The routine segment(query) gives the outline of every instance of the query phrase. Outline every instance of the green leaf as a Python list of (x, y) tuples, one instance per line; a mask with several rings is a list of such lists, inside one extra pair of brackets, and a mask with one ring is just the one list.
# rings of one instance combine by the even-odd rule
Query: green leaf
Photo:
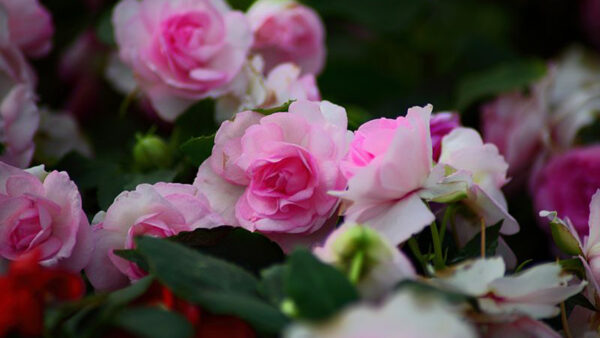
[[(467, 243), (456, 255), (452, 260), (451, 263), (456, 263), (465, 260), (481, 256), (481, 233), (479, 233)], [(503, 219), (494, 225), (486, 227), (485, 237), (486, 243), (486, 251), (485, 253), (487, 257), (495, 255), (498, 244), (498, 240), (501, 226), (503, 222)]]
[(217, 314), (232, 315), (241, 318), (247, 322), (257, 330), (261, 332), (275, 334), (279, 333), (289, 322), (288, 318), (282, 314), (279, 310), (263, 300), (254, 296), (232, 293), (215, 291), (207, 289), (199, 289), (193, 294), (191, 294), (189, 300), (198, 304), (212, 313)]
[(163, 239), (148, 237), (136, 238), (137, 250), (147, 261), (150, 271), (173, 291), (185, 296), (194, 292), (200, 288), (211, 288), (217, 290), (230, 291), (238, 293), (256, 294), (257, 279), (245, 270), (225, 261), (198, 252), (179, 244)]
[(128, 308), (121, 311), (113, 320), (114, 325), (123, 329), (140, 337), (153, 338), (171, 337), (174, 338), (183, 338), (192, 337), (194, 330), (191, 324), (182, 315), (156, 307), (139, 307), (135, 308)]
[(285, 265), (275, 265), (271, 267), (262, 271), (261, 274), (261, 280), (259, 286), (259, 291), (273, 306), (279, 307), (285, 298), (284, 281)]
[(457, 101), (456, 105), (459, 110), (463, 110), (473, 103), (486, 97), (513, 90), (522, 89), (545, 75), (546, 71), (546, 67), (545, 63), (539, 60), (521, 60), (521, 61), (500, 65), (494, 68), (478, 73), (470, 75), (461, 80), (458, 86)]
[(579, 278), (581, 279), (585, 279), (586, 277), (586, 273), (585, 268), (583, 264), (579, 258), (572, 258), (568, 259), (564, 259), (558, 262), (561, 266), (563, 270), (570, 273), (575, 275)]
[(274, 113), (283, 112), (288, 112), (289, 108), (289, 107), (295, 100), (289, 100), (280, 106), (275, 107), (266, 109), (262, 109), (258, 108), (252, 110), (259, 113), (260, 113), (264, 115), (269, 115)]
[(357, 291), (347, 278), (335, 268), (321, 262), (309, 252), (303, 249), (298, 249), (292, 253), (289, 257), (284, 276), (284, 285), (286, 293), (293, 302), (297, 309), (299, 317), (314, 320), (325, 319), (338, 311), (345, 306), (359, 299)]
[(181, 151), (190, 159), (193, 165), (198, 166), (202, 164), (211, 154), (214, 143), (214, 139), (215, 135), (211, 135), (196, 137), (190, 139), (184, 143), (180, 147)]
[(550, 223), (551, 233), (554, 241), (557, 247), (564, 253), (573, 256), (582, 255), (583, 253), (578, 241), (569, 230), (565, 225), (560, 222), (556, 221), (551, 221)]
[(271, 333), (279, 332), (287, 323), (287, 319), (280, 311), (261, 299), (258, 293), (258, 280), (248, 272), (241, 268), (223, 260), (201, 253), (169, 240), (146, 237), (141, 237), (136, 240), (138, 252), (142, 254), (147, 262), (151, 273), (179, 297), (198, 304), (212, 313), (233, 315), (245, 320), (259, 331)]
[(253, 272), (258, 275), (260, 271), (274, 264), (284, 262), (284, 253), (278, 245), (261, 234), (237, 227), (222, 226), (217, 228), (209, 229), (197, 229), (191, 232), (183, 232), (171, 238), (175, 241), (186, 245), (200, 251), (226, 260)]

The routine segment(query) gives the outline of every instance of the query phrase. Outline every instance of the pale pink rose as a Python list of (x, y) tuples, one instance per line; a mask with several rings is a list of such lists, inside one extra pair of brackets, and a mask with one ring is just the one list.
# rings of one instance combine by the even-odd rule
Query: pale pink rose
[(288, 250), (297, 243), (314, 244), (316, 237), (325, 236), (335, 223), (333, 216), (338, 204), (338, 198), (329, 195), (327, 191), (344, 189), (346, 181), (339, 169), (339, 162), (345, 156), (352, 133), (347, 130), (347, 117), (344, 109), (327, 101), (317, 102), (298, 100), (289, 107), (289, 112), (276, 113), (266, 116), (249, 111), (237, 114), (233, 121), (225, 121), (217, 132), (212, 155), (201, 165), (194, 185), (205, 192), (213, 208), (223, 216), (229, 225), (239, 225), (249, 230), (262, 232)]
[(269, 95), (263, 105), (266, 108), (279, 106), (292, 99), (299, 100), (320, 101), (321, 97), (316, 82), (315, 76), (311, 74), (301, 75), (301, 69), (296, 65), (292, 63), (285, 63), (279, 65), (269, 72), (265, 82)]
[(36, 250), (41, 253), (40, 264), (47, 266), (58, 266), (74, 271), (79, 271), (87, 265), (93, 250), (93, 241), (89, 224), (86, 216), (82, 210), (81, 197), (75, 183), (71, 181), (67, 173), (54, 171), (47, 173), (40, 167), (22, 170), (0, 162), (0, 254), (4, 259), (14, 260), (23, 254)]
[(503, 95), (482, 107), (482, 133), (486, 142), (495, 144), (504, 156), (509, 165), (509, 174), (514, 175), (525, 173), (532, 166), (536, 157), (543, 146), (543, 138), (547, 116), (546, 106), (540, 95), (525, 96), (520, 91)]
[(207, 199), (196, 188), (190, 185), (171, 183), (157, 183), (153, 185), (145, 184), (138, 185), (134, 191), (126, 191), (117, 196), (112, 204), (105, 213), (100, 213), (95, 219), (98, 223), (94, 225), (93, 233), (96, 247), (91, 260), (85, 271), (92, 285), (98, 290), (112, 290), (127, 285), (128, 281), (133, 281), (142, 277), (146, 274), (136, 265), (114, 254), (113, 250), (124, 249), (131, 249), (135, 248), (134, 237), (143, 235), (162, 238), (176, 235), (183, 231), (190, 231), (200, 228), (211, 228), (223, 224), (221, 217), (211, 211)]
[(42, 57), (49, 53), (52, 47), (52, 37), (54, 33), (54, 28), (51, 16), (47, 9), (36, 0), (0, 0), (0, 7), (4, 8), (8, 15), (8, 28), (11, 42), (15, 44), (29, 57)]
[(122, 0), (116, 7), (113, 13), (113, 22), (121, 60), (133, 70), (139, 86), (152, 102), (153, 106), (165, 120), (172, 121), (188, 107), (198, 100), (209, 97), (217, 97), (228, 91), (228, 86), (242, 68), (253, 40), (249, 24), (243, 13), (231, 10), (223, 0), (200, 0), (196, 1), (182, 0)]
[(34, 152), (33, 137), (39, 125), (39, 113), (35, 101), (33, 90), (35, 83), (35, 77), (30, 67), (25, 60), (21, 52), (14, 46), (8, 43), (4, 46), (0, 40), (0, 141), (4, 149), (0, 154), (0, 160), (15, 166), (23, 168), (29, 165)]
[(395, 120), (383, 118), (367, 122), (357, 130), (348, 155), (342, 165), (343, 173), (349, 178), (348, 190), (335, 193), (348, 201), (349, 206), (345, 211), (346, 221), (368, 224), (382, 233), (395, 245), (408, 239), (411, 235), (420, 231), (436, 218), (418, 194), (427, 184), (432, 168), (432, 149), (430, 133), (430, 120), (432, 105), (426, 107), (414, 107), (409, 109), (406, 117), (399, 117)]
[(448, 274), (440, 274), (437, 278), (431, 279), (431, 283), (448, 290), (476, 297), (480, 310), (485, 313), (497, 316), (497, 319), (502, 319), (526, 316), (536, 319), (550, 318), (560, 314), (559, 304), (574, 295), (580, 293), (588, 282), (568, 283), (575, 277), (563, 270), (559, 263), (546, 263), (535, 266), (510, 276), (505, 276), (506, 266), (501, 256), (492, 258), (483, 258), (467, 261), (453, 267)]
[(286, 62), (293, 62), (299, 65), (303, 73), (317, 74), (322, 70), (326, 56), (324, 40), (325, 36), (324, 26), (317, 13), (313, 10), (294, 1), (288, 0), (261, 0), (254, 3), (250, 8), (247, 13), (254, 35), (254, 40), (253, 50), (264, 57), (266, 65), (265, 72), (267, 73), (279, 64)]
[(226, 95), (221, 97), (217, 100), (216, 109), (217, 121), (223, 121), (229, 119), (235, 114), (241, 111), (252, 108), (260, 108), (265, 109), (277, 107), (282, 105), (290, 100), (298, 100), (321, 101), (320, 91), (317, 86), (315, 76), (311, 74), (302, 75), (299, 67), (292, 63), (285, 63), (279, 65), (269, 72), (268, 76), (265, 79), (262, 74), (263, 64), (262, 58), (256, 57), (243, 68), (244, 76), (238, 76), (239, 83), (234, 90)]

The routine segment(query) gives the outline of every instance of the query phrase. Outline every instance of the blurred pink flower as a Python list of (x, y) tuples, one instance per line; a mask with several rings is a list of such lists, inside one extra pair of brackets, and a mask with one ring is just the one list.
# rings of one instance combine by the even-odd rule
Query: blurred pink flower
[[(39, 125), (39, 113), (35, 101), (35, 95), (32, 90), (35, 85), (35, 75), (19, 50), (9, 42), (0, 36), (0, 141), (4, 148), (0, 155), (0, 160), (15, 166), (23, 168), (29, 165), (34, 152), (33, 137)], [(0, 11), (0, 35), (2, 31), (1, 22), (2, 13)]]
[(552, 210), (557, 212), (560, 217), (569, 218), (579, 233), (585, 236), (588, 232), (588, 224), (589, 206), (592, 196), (600, 186), (600, 145), (573, 149), (552, 158), (538, 171), (532, 176), (530, 188), (533, 196), (535, 211)]
[(266, 63), (266, 74), (279, 64), (286, 62), (293, 62), (300, 66), (302, 73), (318, 74), (322, 69), (325, 62), (325, 47), (324, 43), (325, 33), (323, 24), (317, 13), (313, 10), (294, 1), (288, 0), (259, 0), (252, 5), (247, 13), (255, 38), (253, 50), (262, 55)]
[(54, 28), (51, 15), (45, 7), (40, 4), (38, 0), (0, 0), (0, 10), (4, 9), (7, 13), (8, 17), (8, 31), (11, 42), (18, 46), (28, 57), (42, 57), (49, 53), (52, 47), (52, 37), (54, 33)]
[(0, 255), (5, 259), (16, 260), (21, 255), (38, 249), (40, 253), (40, 264), (47, 266), (58, 266), (77, 272), (86, 266), (93, 250), (93, 243), (90, 227), (87, 218), (82, 209), (81, 197), (75, 183), (71, 181), (67, 173), (54, 171), (48, 173), (44, 171), (43, 167), (37, 167), (26, 170), (19, 169), (0, 162)]
[(135, 247), (134, 237), (142, 235), (157, 237), (167, 237), (175, 235), (182, 231), (191, 231), (198, 228), (209, 228), (222, 225), (222, 218), (211, 211), (207, 199), (196, 188), (190, 185), (171, 183), (158, 183), (153, 185), (145, 184), (138, 185), (135, 191), (126, 191), (117, 196), (112, 204), (105, 213), (101, 212), (94, 219), (93, 235), (96, 246), (91, 260), (85, 271), (92, 285), (98, 290), (112, 290), (127, 285), (129, 280), (136, 280), (144, 276), (144, 272), (136, 265), (114, 254), (112, 250), (121, 249), (131, 249)]
[(233, 121), (225, 121), (217, 133), (212, 154), (201, 166), (194, 184), (207, 194), (213, 208), (222, 214), (229, 225), (238, 225), (252, 231), (258, 231), (278, 242), (285, 250), (300, 242), (313, 245), (316, 237), (326, 235), (332, 224), (326, 223), (334, 214), (338, 204), (338, 198), (328, 194), (329, 190), (345, 189), (346, 181), (339, 169), (339, 162), (345, 156), (352, 133), (347, 130), (347, 117), (344, 109), (327, 101), (317, 102), (298, 100), (289, 107), (289, 113), (283, 112), (264, 116), (256, 112), (248, 111), (237, 114)]
[(122, 0), (114, 10), (113, 21), (120, 57), (124, 63), (131, 67), (142, 90), (149, 98), (161, 117), (166, 120), (172, 121), (194, 102), (207, 97), (218, 97), (229, 90), (228, 85), (241, 70), (253, 41), (251, 30), (246, 18), (241, 12), (231, 10), (223, 0), (202, 0), (196, 1), (174, 0)]
[(442, 140), (444, 136), (445, 136), (453, 130), (461, 125), (460, 121), (460, 117), (457, 113), (451, 112), (441, 112), (431, 115), (430, 126), (431, 136), (432, 142), (433, 160), (437, 162), (440, 156), (442, 147)]

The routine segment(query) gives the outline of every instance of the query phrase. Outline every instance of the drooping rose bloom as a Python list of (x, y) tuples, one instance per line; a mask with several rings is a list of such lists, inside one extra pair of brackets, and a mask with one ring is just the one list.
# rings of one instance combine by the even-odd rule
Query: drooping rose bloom
[(17, 46), (29, 57), (42, 57), (49, 53), (52, 47), (52, 38), (54, 31), (51, 15), (45, 7), (40, 4), (38, 0), (0, 0), (0, 10), (4, 9), (8, 17), (8, 33), (10, 41)]
[(581, 148), (577, 148), (551, 158), (533, 177), (531, 181), (531, 190), (536, 211), (547, 210), (555, 210), (562, 218), (569, 218), (577, 230), (582, 235), (586, 235), (588, 231), (588, 224), (589, 206), (592, 196), (600, 186), (600, 146), (596, 145)]
[(248, 11), (247, 15), (254, 33), (254, 40), (253, 50), (262, 55), (266, 63), (266, 74), (280, 63), (293, 62), (300, 66), (303, 74), (318, 74), (323, 67), (325, 61), (324, 26), (317, 13), (313, 10), (294, 1), (288, 0), (261, 0), (254, 3)]
[(382, 233), (394, 246), (406, 240), (412, 235), (420, 231), (435, 219), (433, 214), (421, 199), (420, 193), (427, 184), (432, 170), (432, 149), (430, 133), (430, 120), (432, 105), (425, 107), (414, 107), (409, 109), (406, 117), (401, 116), (396, 119), (382, 118), (365, 122), (356, 132), (348, 153), (341, 166), (343, 173), (348, 179), (348, 190), (335, 193), (347, 201), (349, 205), (344, 214), (346, 221), (368, 224)]
[(441, 112), (431, 115), (430, 125), (431, 137), (432, 142), (433, 160), (437, 162), (440, 156), (442, 147), (442, 140), (444, 136), (445, 136), (453, 130), (461, 125), (460, 121), (460, 117), (457, 113), (451, 112)]
[(209, 228), (223, 224), (221, 217), (212, 212), (206, 199), (196, 188), (190, 185), (171, 183), (159, 183), (152, 185), (140, 183), (134, 191), (126, 191), (117, 196), (106, 212), (99, 213), (94, 220), (93, 236), (96, 244), (92, 258), (85, 271), (92, 285), (98, 290), (112, 290), (126, 285), (129, 280), (136, 280), (146, 275), (138, 266), (114, 254), (113, 250), (124, 249), (131, 249), (135, 248), (134, 237), (143, 235), (163, 238), (173, 236), (183, 231), (191, 231), (198, 228)]
[(346, 275), (351, 272), (353, 260), (358, 255), (362, 256), (363, 264), (352, 282), (356, 284), (359, 291), (364, 298), (375, 300), (381, 299), (395, 288), (398, 282), (407, 279), (414, 279), (416, 274), (411, 262), (400, 250), (391, 244), (387, 239), (372, 228), (355, 224), (345, 223), (329, 235), (323, 246), (316, 247), (313, 252), (323, 261), (336, 267)]
[[(34, 152), (33, 137), (39, 125), (39, 114), (35, 102), (35, 96), (33, 92), (35, 81), (35, 75), (18, 49), (0, 36), (0, 142), (4, 148), (0, 155), (0, 161), (23, 168), (29, 165)], [(0, 10), (0, 31), (2, 31), (2, 14)]]
[(122, 0), (113, 11), (113, 22), (121, 60), (131, 68), (135, 74), (138, 84), (163, 119), (171, 121), (196, 101), (208, 97), (216, 97), (223, 94), (228, 90), (228, 86), (241, 69), (253, 40), (249, 24), (243, 13), (231, 10), (223, 0), (200, 0), (196, 1), (178, 0)]
[(217, 132), (211, 157), (201, 165), (194, 185), (206, 194), (213, 208), (223, 215), (228, 225), (241, 226), (249, 230), (263, 233), (280, 244), (286, 250), (299, 243), (314, 244), (316, 238), (325, 236), (331, 229), (331, 224), (327, 223), (333, 216), (338, 204), (338, 198), (328, 194), (329, 190), (345, 189), (346, 181), (339, 168), (340, 160), (345, 156), (352, 134), (347, 129), (347, 117), (344, 109), (327, 101), (317, 102), (298, 100), (289, 107), (289, 112), (275, 113), (267, 116), (251, 111), (238, 113), (233, 121), (225, 121)]
[(279, 65), (269, 72), (265, 79), (262, 74), (263, 62), (261, 57), (256, 57), (246, 65), (243, 71), (245, 75), (238, 77), (239, 81), (243, 81), (231, 92), (217, 100), (216, 109), (217, 120), (222, 121), (230, 118), (236, 113), (248, 109), (260, 108), (265, 109), (277, 107), (291, 100), (298, 100), (321, 101), (320, 91), (317, 86), (315, 76), (311, 74), (302, 75), (299, 67), (292, 63), (285, 63)]
[(34, 250), (11, 263), (7, 273), (0, 277), (0, 320), (0, 337), (16, 335), (25, 337), (42, 336), (44, 325), (44, 310), (47, 305), (63, 301), (72, 301), (81, 298), (85, 292), (85, 285), (79, 274), (64, 271), (59, 269), (40, 266), (38, 263), (42, 254), (39, 250)]
[(49, 266), (59, 266), (72, 271), (80, 271), (89, 261), (93, 248), (93, 241), (91, 237), (91, 230), (87, 218), (82, 209), (80, 195), (75, 183), (71, 181), (67, 173), (54, 171), (48, 173), (44, 171), (43, 167), (35, 167), (25, 171), (0, 162), (0, 256), (9, 260), (16, 260), (19, 256), (34, 250), (39, 250), (40, 254), (39, 258), (42, 265)]

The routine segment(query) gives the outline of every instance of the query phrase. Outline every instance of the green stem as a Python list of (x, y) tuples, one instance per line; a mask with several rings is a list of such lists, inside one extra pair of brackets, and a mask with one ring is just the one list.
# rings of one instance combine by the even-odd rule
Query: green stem
[(351, 264), (349, 274), (349, 279), (353, 284), (357, 284), (359, 281), (361, 274), (364, 262), (365, 254), (363, 250), (359, 250), (354, 256), (351, 262)]
[(126, 114), (130, 105), (131, 105), (136, 98), (140, 91), (137, 87), (127, 95), (121, 103), (120, 107), (119, 108), (119, 116), (123, 118)]
[(448, 229), (448, 225), (451, 221), (451, 220), (454, 216), (454, 211), (455, 209), (453, 204), (450, 204), (445, 210), (440, 231), (440, 239), (443, 244), (444, 237), (445, 239), (446, 230)]
[(440, 237), (436, 223), (433, 221), (430, 226), (432, 236), (434, 253), (433, 262), (434, 260), (434, 266), (436, 270), (440, 270), (444, 268), (445, 264), (443, 259), (443, 255)]
[(415, 238), (411, 237), (407, 242), (409, 247), (411, 251), (415, 257), (419, 262), (421, 265), (424, 272), (427, 272), (426, 265), (425, 257), (423, 255)]

